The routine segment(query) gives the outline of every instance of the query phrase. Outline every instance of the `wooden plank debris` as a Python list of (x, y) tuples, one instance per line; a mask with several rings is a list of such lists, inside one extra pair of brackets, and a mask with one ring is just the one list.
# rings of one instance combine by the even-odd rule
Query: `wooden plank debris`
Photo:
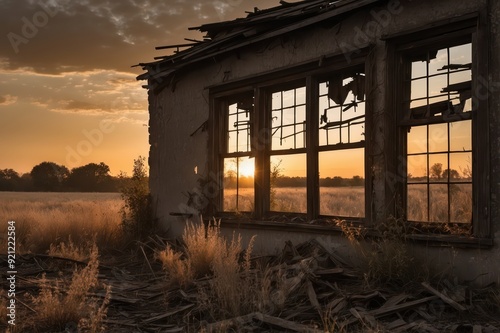
[(381, 308), (367, 312), (371, 315), (377, 317), (381, 317), (397, 312), (406, 310), (414, 307), (418, 305), (432, 301), (438, 298), (437, 296), (432, 296), (424, 298), (413, 301), (407, 302), (400, 304), (383, 308)]
[(168, 317), (172, 316), (176, 314), (184, 311), (193, 307), (195, 305), (193, 304), (188, 304), (188, 305), (180, 307), (157, 316), (149, 318), (143, 321), (145, 323), (150, 323), (154, 322), (159, 321)]
[(214, 332), (220, 332), (220, 331), (229, 327), (235, 326), (241, 326), (250, 322), (257, 316), (257, 312), (255, 312), (246, 315), (220, 321), (213, 323), (208, 324), (204, 327), (207, 333)]
[(425, 282), (421, 282), (422, 286), (435, 295), (438, 296), (441, 300), (454, 308), (459, 311), (466, 311), (467, 309), (450, 298), (442, 293), (438, 291)]
[(307, 293), (312, 306), (320, 313), (321, 313), (322, 309), (318, 301), (317, 296), (312, 283), (310, 280), (307, 280)]
[(296, 332), (311, 333), (324, 333), (324, 331), (314, 328), (301, 324), (291, 321), (272, 316), (265, 314), (259, 314), (255, 317), (260, 321), (289, 330)]

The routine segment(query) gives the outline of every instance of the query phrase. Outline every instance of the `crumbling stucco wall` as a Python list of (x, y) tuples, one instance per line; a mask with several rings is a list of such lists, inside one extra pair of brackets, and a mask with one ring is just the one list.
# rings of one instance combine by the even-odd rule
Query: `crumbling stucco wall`
[[(230, 80), (236, 80), (308, 61), (318, 60), (325, 54), (344, 54), (348, 60), (357, 49), (373, 44), (372, 56), (375, 61), (371, 100), (373, 108), (372, 136), (369, 141), (372, 154), (372, 179), (366, 179), (373, 182), (373, 218), (380, 221), (386, 217), (387, 197), (386, 149), (391, 146), (390, 133), (395, 129), (388, 127), (385, 118), (391, 110), (386, 110), (386, 95), (391, 93), (386, 89), (387, 73), (386, 44), (379, 37), (417, 28), (433, 22), (476, 12), (488, 4), (491, 8), (492, 32), (490, 68), (495, 69), (490, 78), (490, 87), (500, 88), (500, 40), (498, 20), (500, 16), (500, 2), (483, 0), (469, 1), (456, 1), (450, 0), (426, 1), (424, 6), (421, 1), (401, 0), (355, 15), (329, 28), (319, 26), (252, 46), (196, 67), (180, 77), (174, 89), (171, 85), (157, 94), (149, 92), (150, 114), (150, 182), (157, 216), (162, 224), (170, 229), (172, 236), (181, 235), (185, 222), (185, 217), (171, 216), (184, 210), (191, 194), (201, 190), (197, 181), (207, 174), (207, 133), (198, 129), (209, 117), (209, 97), (206, 87)], [(431, 258), (441, 265), (452, 267), (459, 276), (465, 279), (473, 279), (485, 272), (484, 281), (498, 279), (500, 268), (496, 268), (500, 259), (500, 249), (496, 246), (490, 250), (439, 248), (417, 245), (414, 252), (424, 258)], [(500, 123), (500, 92), (489, 94), (489, 107), (493, 110), (491, 120), (491, 215), (498, 240), (500, 217), (500, 135), (498, 130)], [(273, 251), (281, 248), (285, 237), (296, 242), (319, 236), (329, 245), (348, 254), (349, 248), (339, 234), (331, 236), (251, 229), (240, 229), (245, 239), (258, 234), (256, 249), (259, 253)]]

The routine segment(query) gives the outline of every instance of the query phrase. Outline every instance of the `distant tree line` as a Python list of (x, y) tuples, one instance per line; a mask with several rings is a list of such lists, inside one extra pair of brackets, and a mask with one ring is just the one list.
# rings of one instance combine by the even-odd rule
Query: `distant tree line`
[(32, 191), (55, 192), (118, 192), (129, 179), (122, 173), (117, 177), (111, 176), (109, 166), (102, 162), (98, 164), (92, 163), (69, 170), (67, 167), (51, 162), (42, 162), (32, 168), (31, 172), (27, 173), (21, 175), (12, 169), (0, 169), (0, 191)]
[[(330, 178), (332, 177), (320, 178), (319, 183), (320, 187), (339, 187), (360, 186), (364, 186), (364, 178), (357, 176), (350, 178), (344, 178), (336, 176), (337, 177)], [(279, 176), (273, 179), (273, 186), (281, 188), (286, 187), (307, 187), (307, 177), (299, 177)], [(241, 176), (238, 181), (239, 188), (254, 187), (254, 178), (250, 176)], [(224, 180), (224, 186), (227, 188), (236, 188), (236, 177), (232, 174), (227, 174)]]
[[(433, 179), (433, 181), (440, 180), (445, 181), (449, 179), (450, 181), (463, 180), (468, 181), (472, 180), (472, 170), (469, 164), (464, 168), (460, 168), (460, 172), (454, 169), (450, 169), (448, 168), (443, 170), (443, 163), (434, 163), (429, 169), (429, 178)], [(416, 180), (426, 181), (427, 177), (426, 175), (420, 176), (414, 176), (410, 173), (408, 177), (415, 181)]]

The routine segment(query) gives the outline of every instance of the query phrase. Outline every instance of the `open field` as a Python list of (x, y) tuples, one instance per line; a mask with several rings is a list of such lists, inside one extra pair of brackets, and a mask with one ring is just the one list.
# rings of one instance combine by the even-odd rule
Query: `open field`
[[(364, 217), (364, 187), (320, 187), (320, 214), (327, 215), (353, 217)], [(307, 199), (306, 188), (302, 187), (278, 187), (272, 190), (274, 191), (271, 197), (271, 211), (284, 212), (307, 213)], [(251, 211), (253, 208), (253, 189), (247, 188), (242, 188), (239, 192), (239, 211)], [(225, 189), (224, 208), (227, 212), (236, 210), (236, 189)]]
[(427, 184), (413, 184), (409, 185), (408, 196), (408, 203), (407, 208), (408, 220), (413, 221), (433, 222), (470, 223), (472, 219), (472, 186), (469, 184), (451, 184), (449, 192), (446, 184), (431, 184), (427, 194)]
[[(16, 246), (20, 252), (30, 252), (45, 253), (50, 247), (51, 242), (55, 244), (68, 241), (68, 235), (72, 236), (72, 241), (76, 244), (87, 242), (93, 238), (99, 246), (113, 246), (120, 242), (121, 235), (119, 226), (121, 221), (119, 212), (124, 204), (119, 193), (55, 193), (33, 192), (0, 192), (0, 232), (4, 235), (6, 234), (7, 222), (12, 220), (16, 222)], [(0, 239), (1, 249), (5, 252), (4, 239)]]
[[(431, 184), (428, 195), (426, 184), (413, 184), (409, 186), (407, 211), (409, 220), (413, 221), (432, 222), (470, 223), (472, 216), (472, 188), (470, 184), (450, 184), (450, 191), (448, 192), (447, 185)], [(357, 186), (348, 187), (320, 187), (320, 214), (325, 215), (349, 217), (363, 217), (365, 207), (364, 188)], [(271, 211), (283, 212), (306, 213), (307, 207), (307, 200), (306, 187), (277, 187), (271, 197)], [(236, 201), (236, 189), (225, 189), (224, 207), (225, 211), (253, 211), (254, 191), (250, 188), (240, 188), (237, 208)]]

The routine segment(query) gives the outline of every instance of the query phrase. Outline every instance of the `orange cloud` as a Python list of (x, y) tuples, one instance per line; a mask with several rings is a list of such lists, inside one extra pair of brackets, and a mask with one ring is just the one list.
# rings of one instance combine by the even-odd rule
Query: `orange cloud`
[(7, 95), (2, 95), (4, 96), (0, 96), (0, 106), (6, 106), (11, 105), (16, 103), (18, 98), (17, 96)]

